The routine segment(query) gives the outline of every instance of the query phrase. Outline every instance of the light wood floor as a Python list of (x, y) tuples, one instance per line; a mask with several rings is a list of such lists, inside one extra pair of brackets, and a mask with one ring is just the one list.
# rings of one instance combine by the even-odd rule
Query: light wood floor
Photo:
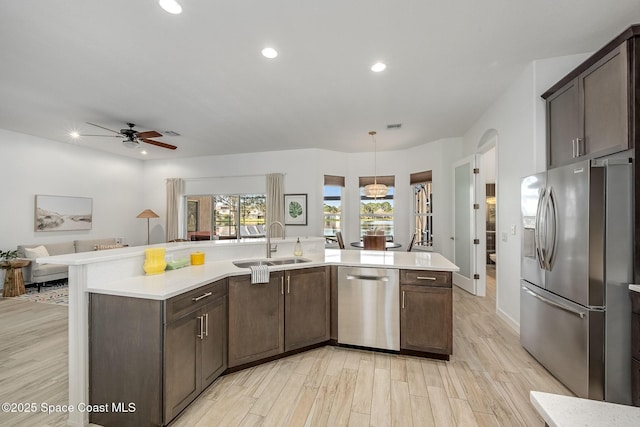
[[(487, 280), (487, 298), (478, 298), (454, 287), (454, 354), (449, 362), (327, 346), (225, 376), (216, 381), (173, 423), (171, 427), (214, 426), (438, 426), (544, 426), (543, 422), (529, 402), (529, 390), (535, 390), (572, 395), (521, 348), (517, 334), (495, 314), (495, 281)], [(57, 306), (0, 299), (0, 402), (8, 401), (65, 402), (67, 367), (66, 309)], [(0, 413), (0, 426), (64, 425), (64, 417), (18, 416)]]

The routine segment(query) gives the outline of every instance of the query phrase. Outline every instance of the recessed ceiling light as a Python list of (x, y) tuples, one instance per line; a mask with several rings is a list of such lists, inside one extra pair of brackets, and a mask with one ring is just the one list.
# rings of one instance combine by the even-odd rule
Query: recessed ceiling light
[(173, 14), (179, 14), (182, 12), (182, 8), (180, 4), (175, 0), (159, 0), (159, 5), (167, 12)]
[(265, 47), (261, 52), (264, 57), (271, 59), (275, 58), (278, 56), (278, 52), (273, 48), (269, 47)]
[(143, 155), (147, 155), (147, 151), (146, 150), (142, 150), (140, 153)]
[(373, 65), (372, 64), (371, 70), (374, 72), (380, 72), (386, 69), (386, 64), (385, 64), (381, 62), (378, 62)]
[(75, 139), (79, 138), (80, 136), (80, 134), (76, 131), (72, 131), (71, 133), (70, 131), (70, 136)]

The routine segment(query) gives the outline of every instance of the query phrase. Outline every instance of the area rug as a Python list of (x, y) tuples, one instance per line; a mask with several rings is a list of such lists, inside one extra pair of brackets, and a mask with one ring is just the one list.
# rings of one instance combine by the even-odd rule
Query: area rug
[(25, 294), (13, 298), (27, 301), (51, 304), (66, 305), (68, 306), (68, 287), (65, 283), (64, 285), (59, 285), (42, 287), (40, 292), (37, 291), (37, 287), (28, 287)]

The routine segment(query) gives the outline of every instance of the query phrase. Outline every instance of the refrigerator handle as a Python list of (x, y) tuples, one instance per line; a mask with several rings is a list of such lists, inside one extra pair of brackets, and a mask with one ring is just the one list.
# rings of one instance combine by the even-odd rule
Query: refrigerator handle
[(536, 255), (536, 258), (539, 264), (540, 268), (545, 269), (544, 251), (541, 237), (542, 219), (543, 204), (545, 200), (546, 193), (546, 189), (542, 187), (538, 200), (535, 221), (534, 239)]
[(524, 286), (521, 286), (522, 290), (523, 290), (528, 294), (542, 301), (543, 302), (563, 310), (575, 315), (581, 318), (585, 318), (586, 314), (583, 312), (578, 311), (571, 308), (555, 302), (541, 296), (535, 293)]
[(554, 192), (552, 188), (550, 188), (548, 194), (548, 210), (550, 214), (551, 224), (551, 243), (548, 249), (548, 254), (547, 263), (548, 271), (551, 271), (555, 259), (557, 240), (557, 207)]

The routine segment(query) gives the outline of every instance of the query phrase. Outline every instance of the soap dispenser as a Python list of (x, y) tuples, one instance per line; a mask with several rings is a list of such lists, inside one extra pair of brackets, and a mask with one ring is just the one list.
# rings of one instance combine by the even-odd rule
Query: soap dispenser
[(302, 256), (303, 254), (302, 244), (301, 243), (298, 237), (294, 247), (294, 256)]

